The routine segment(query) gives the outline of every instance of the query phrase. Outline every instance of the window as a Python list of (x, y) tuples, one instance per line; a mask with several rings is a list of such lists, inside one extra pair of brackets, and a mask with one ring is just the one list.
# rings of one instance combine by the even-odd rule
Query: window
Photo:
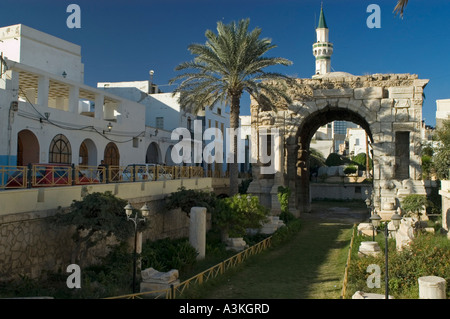
[(62, 133), (55, 136), (50, 144), (49, 155), (49, 163), (58, 163), (71, 164), (71, 148), (70, 143), (66, 137)]
[(156, 117), (156, 128), (160, 129), (164, 129), (164, 117)]
[(357, 138), (355, 140), (355, 145), (358, 146), (360, 145), (360, 140), (361, 139)]
[(222, 114), (221, 108), (218, 108), (217, 110), (217, 114), (220, 115)]

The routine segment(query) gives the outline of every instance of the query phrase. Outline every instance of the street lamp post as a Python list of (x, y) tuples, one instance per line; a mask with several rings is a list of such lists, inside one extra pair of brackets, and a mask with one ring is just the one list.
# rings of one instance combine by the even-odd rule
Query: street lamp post
[[(385, 225), (384, 234), (383, 232), (385, 239), (385, 299), (389, 299), (389, 289), (388, 282), (389, 284), (388, 265), (388, 237), (389, 233), (388, 226), (387, 224)], [(374, 213), (370, 218), (372, 224), (375, 231), (377, 231), (377, 229), (380, 225), (381, 221), (381, 217), (375, 212)], [(391, 217), (391, 219), (395, 228), (395, 232), (398, 228), (401, 220), (401, 216), (396, 213), (394, 213)]]
[(142, 214), (143, 218), (138, 218), (138, 213), (136, 213), (133, 218), (131, 216), (133, 209), (133, 208), (129, 202), (125, 207), (124, 207), (127, 218), (128, 221), (132, 221), (134, 225), (135, 234), (134, 239), (134, 250), (133, 271), (133, 280), (132, 289), (134, 294), (135, 292), (135, 287), (137, 263), (137, 228), (139, 222), (145, 222), (146, 218), (149, 213), (149, 209), (148, 207), (145, 203), (140, 210)]
[[(370, 196), (369, 198), (369, 193), (367, 189), (365, 190), (366, 198), (365, 203), (369, 210), (369, 216), (373, 215), (372, 214), (373, 206), (373, 191)], [(375, 241), (375, 231), (373, 226), (372, 229), (372, 241)]]

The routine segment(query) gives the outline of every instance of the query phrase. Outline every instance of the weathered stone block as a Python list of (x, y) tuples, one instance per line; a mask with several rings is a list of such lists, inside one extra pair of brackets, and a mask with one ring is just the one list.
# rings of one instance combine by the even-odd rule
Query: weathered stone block
[(350, 99), (348, 98), (340, 98), (338, 101), (338, 107), (343, 108), (347, 108), (348, 104)]
[(381, 99), (381, 107), (385, 108), (389, 108), (393, 107), (394, 103), (394, 99), (390, 98), (383, 98), (385, 99)]
[(419, 299), (446, 299), (446, 288), (447, 284), (445, 279), (437, 276), (423, 276), (418, 279), (419, 287)]
[(338, 89), (318, 89), (313, 91), (313, 96), (316, 97), (332, 98), (335, 97), (353, 97), (353, 89), (349, 88), (342, 88)]
[(377, 121), (382, 122), (393, 122), (395, 119), (393, 115), (392, 108), (380, 107), (380, 109), (377, 114)]
[(362, 105), (362, 100), (356, 100), (350, 99), (349, 103), (347, 108), (352, 111), (357, 112), (359, 111)]
[(318, 109), (321, 109), (328, 105), (328, 101), (325, 99), (317, 99), (316, 101), (316, 105)]
[(412, 87), (392, 87), (388, 88), (389, 96), (389, 98), (413, 98), (414, 96), (414, 87), (410, 86)]
[(362, 257), (365, 256), (378, 256), (381, 254), (381, 250), (379, 245), (378, 242), (374, 241), (365, 241), (361, 242), (358, 252), (358, 256)]
[(383, 98), (383, 88), (381, 87), (367, 87), (365, 88), (358, 88), (354, 89), (354, 98), (357, 99), (379, 99)]
[(406, 108), (395, 109), (395, 117), (396, 121), (401, 122), (408, 122), (409, 120), (409, 116), (408, 109)]
[(411, 107), (411, 100), (409, 99), (394, 99), (394, 107), (397, 108), (407, 108)]
[(374, 112), (378, 112), (381, 106), (381, 100), (379, 99), (370, 99), (368, 100), (364, 100), (364, 104), (370, 111)]

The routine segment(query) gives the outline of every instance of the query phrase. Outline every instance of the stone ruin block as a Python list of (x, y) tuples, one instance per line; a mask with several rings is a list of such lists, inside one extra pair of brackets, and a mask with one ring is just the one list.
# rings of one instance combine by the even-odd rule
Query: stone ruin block
[[(385, 295), (383, 294), (370, 293), (366, 293), (362, 291), (357, 291), (352, 297), (352, 299), (385, 299)], [(387, 297), (390, 299), (394, 299), (394, 297), (390, 295)]]
[(269, 216), (269, 221), (263, 225), (260, 231), (261, 233), (266, 234), (272, 234), (279, 228), (285, 225), (283, 221), (279, 219), (279, 216)]
[(381, 250), (379, 246), (378, 242), (374, 241), (362, 241), (358, 251), (358, 255), (359, 257), (370, 256), (378, 256), (381, 254)]
[(140, 285), (140, 292), (155, 292), (154, 296), (161, 294), (156, 292), (163, 290), (170, 289), (171, 285), (176, 285), (180, 283), (179, 278), (179, 274), (178, 270), (174, 269), (167, 272), (160, 272), (152, 268), (148, 268), (141, 271), (142, 281)]
[(358, 233), (359, 235), (372, 236), (374, 233), (374, 229), (371, 223), (360, 223), (357, 228)]
[(249, 247), (242, 237), (238, 237), (240, 238), (228, 238), (226, 243), (227, 245), (226, 249), (229, 250), (241, 251)]

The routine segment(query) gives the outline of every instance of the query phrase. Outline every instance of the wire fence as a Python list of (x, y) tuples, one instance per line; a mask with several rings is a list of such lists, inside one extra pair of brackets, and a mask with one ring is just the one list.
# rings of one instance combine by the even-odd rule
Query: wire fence
[(270, 247), (272, 243), (272, 236), (271, 236), (244, 250), (198, 274), (178, 284), (171, 285), (170, 288), (159, 290), (118, 296), (105, 298), (106, 299), (141, 299), (145, 298), (160, 299), (174, 299), (181, 296), (188, 289), (193, 286), (200, 285), (209, 280), (217, 277), (223, 274), (228, 270), (247, 260), (248, 258), (261, 252)]

